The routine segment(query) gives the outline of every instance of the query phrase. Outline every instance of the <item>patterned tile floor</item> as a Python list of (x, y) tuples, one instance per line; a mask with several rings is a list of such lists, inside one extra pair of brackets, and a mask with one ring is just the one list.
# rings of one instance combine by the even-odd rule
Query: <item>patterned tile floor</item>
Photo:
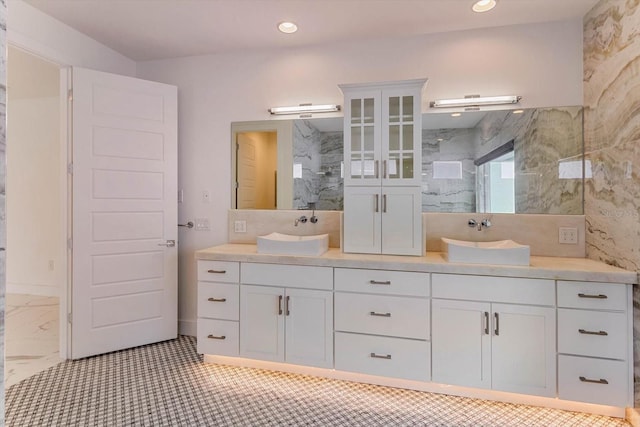
[(565, 411), (493, 402), (283, 373), (202, 363), (201, 357), (197, 355), (195, 338), (181, 337), (178, 339), (80, 360), (60, 363), (9, 388), (6, 397), (6, 421), (8, 426), (221, 426), (516, 426), (586, 426), (617, 427), (629, 425), (623, 420)]

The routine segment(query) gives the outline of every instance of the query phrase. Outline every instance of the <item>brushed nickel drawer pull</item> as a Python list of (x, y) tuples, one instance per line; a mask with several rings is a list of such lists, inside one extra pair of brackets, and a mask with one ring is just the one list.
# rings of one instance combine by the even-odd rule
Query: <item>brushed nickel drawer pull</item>
[(288, 316), (290, 315), (290, 309), (289, 311), (290, 305), (290, 296), (286, 296), (285, 303), (285, 315)]
[(374, 174), (376, 179), (380, 178), (379, 177), (379, 160), (375, 160), (374, 165)]
[(599, 384), (603, 384), (605, 385), (610, 383), (605, 379), (601, 379), (597, 380), (589, 379), (583, 376), (580, 376), (579, 378), (581, 382), (592, 383)]
[(374, 197), (375, 202), (374, 205), (374, 212), (377, 213), (379, 212), (379, 196), (377, 193)]
[(225, 302), (227, 301), (226, 298), (215, 298), (211, 297), (207, 299), (209, 300), (207, 301), (212, 302)]
[(210, 339), (225, 340), (226, 338), (227, 337), (223, 335), (221, 336), (217, 336), (210, 334), (209, 334), (207, 338)]
[(375, 353), (371, 352), (373, 353), (370, 353), (370, 357), (373, 358), (384, 359), (389, 360), (393, 357), (389, 354), (385, 355), (379, 355)]
[(590, 294), (578, 293), (578, 297), (582, 298), (601, 299), (606, 299), (608, 298), (607, 295), (601, 294), (596, 295)]
[(226, 270), (218, 270), (210, 269), (206, 272), (213, 274), (226, 274)]
[(604, 336), (608, 336), (608, 333), (605, 331), (589, 331), (584, 329), (580, 329), (577, 331), (581, 334), (593, 335)]
[(391, 281), (387, 280), (388, 281), (382, 281), (370, 280), (369, 283), (373, 285), (391, 285)]
[(387, 196), (385, 193), (382, 197), (383, 204), (381, 205), (383, 206), (382, 211), (383, 213), (387, 213)]
[(391, 317), (391, 313), (390, 312), (384, 313), (380, 313), (372, 311), (369, 313), (371, 316), (384, 317)]
[(485, 324), (484, 333), (487, 335), (489, 335), (489, 312), (486, 312), (485, 310), (484, 315)]
[(278, 298), (278, 315), (282, 315), (283, 314), (282, 305), (283, 296), (281, 295), (279, 295)]
[(494, 313), (495, 321), (495, 327), (494, 332), (495, 336), (499, 336), (499, 313), (497, 312)]

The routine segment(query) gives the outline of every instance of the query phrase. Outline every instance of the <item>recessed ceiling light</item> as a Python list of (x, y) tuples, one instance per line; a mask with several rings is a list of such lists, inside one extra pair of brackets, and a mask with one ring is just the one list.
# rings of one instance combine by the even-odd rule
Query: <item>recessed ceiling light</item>
[(298, 28), (296, 24), (292, 22), (286, 22), (286, 21), (278, 24), (278, 29), (283, 33), (289, 34), (294, 33), (298, 30)]
[(472, 10), (475, 12), (481, 13), (482, 12), (486, 12), (492, 9), (496, 6), (496, 0), (479, 0), (472, 6)]
[(461, 113), (453, 113), (452, 112), (451, 117), (460, 117), (461, 115)]

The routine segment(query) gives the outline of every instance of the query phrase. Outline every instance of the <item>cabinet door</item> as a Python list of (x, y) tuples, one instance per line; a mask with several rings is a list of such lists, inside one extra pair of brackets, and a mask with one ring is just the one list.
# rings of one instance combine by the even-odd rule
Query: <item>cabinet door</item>
[(423, 254), (421, 199), (421, 187), (384, 187), (382, 191), (380, 208), (382, 213), (381, 223), (382, 227), (381, 235), (382, 253), (398, 255), (414, 255), (418, 256)]
[(284, 361), (284, 350), (285, 346), (284, 335), (284, 289), (264, 286), (240, 285), (240, 356), (273, 361)]
[(329, 291), (321, 291), (297, 289), (286, 289), (285, 306), (285, 342), (286, 362), (303, 365), (329, 368), (333, 368), (333, 293)]
[(432, 381), (441, 383), (484, 388), (491, 388), (491, 355), (490, 314), (491, 308), (489, 303), (441, 300), (436, 299), (432, 301)]
[(381, 253), (381, 196), (379, 187), (344, 187), (344, 212), (343, 216), (344, 244), (344, 252), (365, 253)]
[(363, 185), (380, 186), (380, 175), (381, 135), (380, 120), (380, 90), (367, 89), (345, 92), (344, 111), (344, 138), (345, 164), (344, 185)]
[(421, 87), (405, 87), (382, 90), (382, 109), (381, 116), (382, 138), (381, 169), (382, 185), (387, 186), (399, 185), (403, 186), (412, 185), (421, 185), (421, 154), (422, 150), (421, 119)]
[(492, 379), (493, 389), (512, 392), (553, 397), (556, 391), (556, 353), (555, 338), (556, 328), (555, 309), (546, 307), (537, 307), (502, 304), (492, 304), (493, 314), (492, 361)]

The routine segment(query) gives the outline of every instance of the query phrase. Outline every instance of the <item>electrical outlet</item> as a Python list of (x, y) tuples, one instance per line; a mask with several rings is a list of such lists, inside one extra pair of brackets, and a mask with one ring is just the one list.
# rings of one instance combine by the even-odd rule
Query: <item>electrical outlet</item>
[(564, 244), (578, 244), (578, 229), (571, 227), (559, 227), (559, 243)]
[(234, 232), (239, 233), (246, 233), (246, 221), (244, 220), (236, 220), (238, 221), (234, 221)]
[(209, 231), (210, 229), (210, 223), (208, 218), (195, 218), (195, 230), (200, 231)]

